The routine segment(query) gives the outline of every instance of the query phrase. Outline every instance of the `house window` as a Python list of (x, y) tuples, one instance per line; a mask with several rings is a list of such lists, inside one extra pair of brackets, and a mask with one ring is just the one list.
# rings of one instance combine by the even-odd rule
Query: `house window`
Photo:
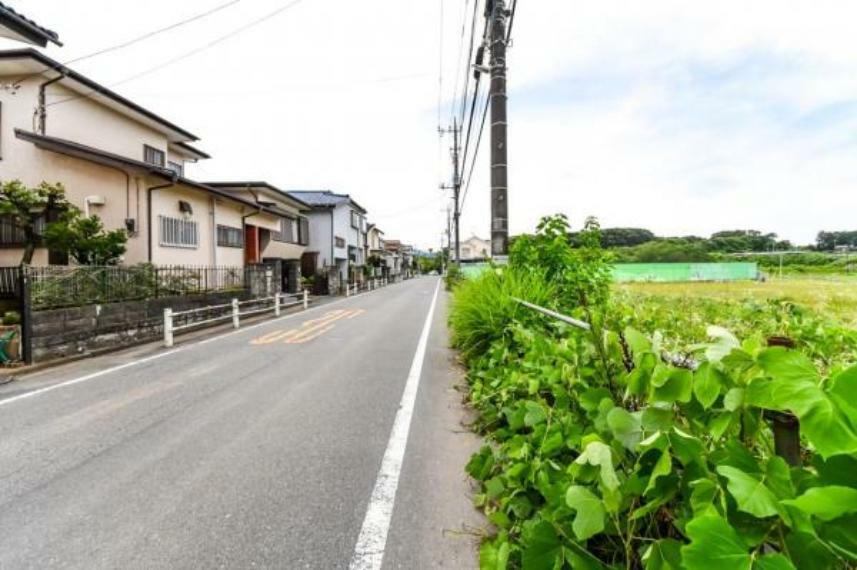
[(244, 231), (240, 228), (232, 227), (221, 225), (217, 225), (217, 244), (222, 247), (243, 248), (244, 244)]
[(360, 214), (357, 212), (352, 210), (351, 213), (351, 224), (352, 228), (356, 229), (360, 229), (361, 228), (360, 219)]
[(290, 243), (296, 243), (297, 227), (297, 220), (290, 218), (283, 218), (281, 221), (280, 231), (276, 232), (271, 232), (272, 238), (274, 241)]
[[(13, 216), (3, 215), (0, 218), (0, 246), (22, 246), (26, 244), (26, 237), (24, 231), (19, 225)], [(39, 239), (45, 227), (45, 222), (44, 218), (40, 218), (36, 221), (35, 232)]]
[(163, 216), (159, 216), (159, 242), (161, 246), (171, 247), (192, 248), (197, 248), (199, 239), (198, 224), (192, 221), (182, 219)]
[(302, 217), (298, 221), (298, 245), (309, 245), (309, 219)]
[(184, 167), (183, 163), (174, 162), (169, 160), (167, 168), (172, 171), (179, 176), (182, 177), (184, 176)]
[(157, 166), (161, 167), (165, 167), (165, 161), (166, 157), (163, 151), (155, 148), (148, 145), (144, 145), (144, 162)]
[(345, 239), (342, 238), (337, 236), (336, 238), (335, 236), (335, 247), (338, 248), (345, 248), (346, 244)]

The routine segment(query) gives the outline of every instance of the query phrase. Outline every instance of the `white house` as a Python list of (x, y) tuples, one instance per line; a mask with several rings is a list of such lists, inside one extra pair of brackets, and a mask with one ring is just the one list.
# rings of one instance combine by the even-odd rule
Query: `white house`
[(305, 214), (309, 221), (309, 243), (304, 254), (303, 272), (307, 275), (307, 269), (313, 267), (316, 273), (334, 268), (340, 283), (357, 280), (365, 263), (365, 253), (367, 225), (366, 218), (367, 211), (346, 194), (339, 194), (326, 190), (321, 191), (288, 191), (289, 195), (309, 205), (311, 209)]
[(461, 261), (475, 261), (489, 259), (491, 250), (491, 244), (489, 240), (485, 240), (474, 235), (460, 243), (460, 251)]

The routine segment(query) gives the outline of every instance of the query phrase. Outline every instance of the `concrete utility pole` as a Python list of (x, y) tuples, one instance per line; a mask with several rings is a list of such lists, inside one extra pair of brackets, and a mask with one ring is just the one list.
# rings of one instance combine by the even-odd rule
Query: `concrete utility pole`
[(491, 152), (491, 226), (492, 256), (506, 256), (508, 252), (508, 210), (507, 133), (506, 54), (507, 46), (506, 23), (507, 13), (504, 0), (489, 0), (486, 4), (486, 17), (490, 17), (490, 70)]
[[(460, 261), (460, 198), (461, 183), (460, 166), (460, 138), (461, 126), (457, 124), (457, 118), (455, 118), (451, 129), (442, 130), (443, 133), (453, 133), (452, 159), (453, 163), (453, 178), (452, 185), (442, 185), (441, 189), (452, 189), (453, 193), (454, 211), (453, 215), (454, 227), (454, 258), (456, 262)], [(449, 248), (452, 249), (452, 243)]]

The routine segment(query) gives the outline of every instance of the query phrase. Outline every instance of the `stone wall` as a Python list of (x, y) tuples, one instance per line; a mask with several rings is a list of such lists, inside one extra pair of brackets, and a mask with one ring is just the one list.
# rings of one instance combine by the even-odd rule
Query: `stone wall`
[[(163, 310), (169, 307), (178, 312), (201, 307), (228, 304), (234, 298), (244, 301), (250, 298), (250, 291), (240, 291), (176, 297), (171, 297), (40, 311), (32, 313), (32, 343), (33, 363), (44, 362), (160, 339), (163, 334)], [(224, 308), (222, 313), (227, 314), (230, 309)]]

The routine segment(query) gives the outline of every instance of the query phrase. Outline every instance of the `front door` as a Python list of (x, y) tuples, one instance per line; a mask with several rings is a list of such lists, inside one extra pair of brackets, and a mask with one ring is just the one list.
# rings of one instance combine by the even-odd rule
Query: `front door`
[(255, 264), (259, 262), (259, 228), (252, 225), (245, 225), (245, 264)]

